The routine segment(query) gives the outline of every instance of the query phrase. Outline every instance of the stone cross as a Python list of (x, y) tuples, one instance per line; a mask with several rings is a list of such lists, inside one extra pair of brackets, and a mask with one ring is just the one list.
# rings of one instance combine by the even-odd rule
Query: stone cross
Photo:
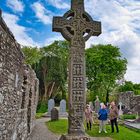
[(97, 36), (101, 34), (101, 23), (96, 21), (93, 21), (89, 14), (85, 12), (84, 7), (84, 0), (72, 0), (71, 3), (71, 10), (65, 13), (63, 17), (54, 17), (53, 20), (53, 31), (60, 32), (61, 32), (64, 38), (70, 42), (70, 46), (69, 50), (70, 54), (69, 59), (69, 105), (68, 103), (69, 111), (69, 115), (68, 119), (69, 123), (68, 134), (71, 135), (84, 135), (85, 133), (83, 122), (84, 120), (84, 112), (86, 100), (85, 97), (85, 86), (86, 88), (85, 82), (86, 84), (85, 77), (85, 42), (92, 36)]
[(122, 102), (119, 102), (119, 110), (122, 110)]
[(122, 102), (119, 102), (119, 116), (123, 115), (122, 106)]

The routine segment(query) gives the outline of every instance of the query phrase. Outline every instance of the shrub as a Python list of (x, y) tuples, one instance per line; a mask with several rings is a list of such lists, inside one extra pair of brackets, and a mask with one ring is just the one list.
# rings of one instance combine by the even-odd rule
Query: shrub
[(40, 102), (38, 105), (37, 109), (37, 113), (43, 113), (47, 112), (47, 103), (43, 102)]
[(124, 114), (126, 115), (122, 115), (120, 118), (124, 120), (127, 119), (136, 119), (136, 115), (134, 114)]

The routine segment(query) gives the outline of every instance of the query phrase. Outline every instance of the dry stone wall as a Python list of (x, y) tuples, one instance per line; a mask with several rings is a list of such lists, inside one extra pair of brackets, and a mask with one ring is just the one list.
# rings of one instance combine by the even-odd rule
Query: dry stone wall
[(21, 51), (20, 46), (16, 41), (13, 35), (8, 28), (2, 18), (1, 11), (0, 12), (0, 140), (26, 140), (29, 135), (31, 132), (35, 124), (35, 118), (36, 108), (38, 100), (38, 86), (39, 84), (34, 71), (31, 68), (31, 67), (24, 64), (24, 56), (22, 52)]

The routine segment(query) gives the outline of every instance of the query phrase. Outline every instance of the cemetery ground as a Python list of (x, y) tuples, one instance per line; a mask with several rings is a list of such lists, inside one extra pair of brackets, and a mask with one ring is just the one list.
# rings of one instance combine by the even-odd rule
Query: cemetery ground
[[(34, 135), (34, 137), (32, 133), (33, 139), (30, 140), (37, 140), (34, 138), (38, 136), (39, 135), (43, 135), (41, 136), (40, 136), (40, 140), (45, 140), (44, 137), (46, 135), (48, 139), (49, 140), (57, 140), (60, 135), (65, 134), (67, 133), (68, 123), (66, 118), (61, 118), (57, 121), (50, 121), (50, 118), (40, 117), (41, 118), (37, 119), (37, 125), (33, 131)], [(115, 133), (111, 133), (111, 126), (109, 125), (108, 124), (106, 128), (108, 133), (106, 134), (102, 132), (101, 134), (98, 133), (99, 129), (98, 121), (95, 121), (95, 122), (92, 127), (92, 130), (86, 130), (86, 133), (90, 136), (95, 138), (96, 136), (96, 139), (100, 139), (102, 138), (103, 140), (109, 138), (113, 139), (114, 140), (139, 140), (140, 138), (140, 130), (136, 130), (127, 128), (123, 125), (119, 125), (119, 129), (120, 131), (119, 133), (113, 132)], [(39, 127), (43, 126), (42, 127), (42, 128)], [(42, 114), (43, 116), (43, 113)]]

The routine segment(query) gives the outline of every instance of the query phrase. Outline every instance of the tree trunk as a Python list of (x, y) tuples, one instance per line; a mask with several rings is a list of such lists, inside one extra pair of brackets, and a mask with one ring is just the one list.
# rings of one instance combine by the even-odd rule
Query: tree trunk
[(51, 89), (50, 89), (48, 97), (51, 97), (52, 94), (54, 89), (55, 83), (54, 81), (51, 86)]
[(106, 99), (106, 103), (109, 103), (109, 91), (107, 89)]

